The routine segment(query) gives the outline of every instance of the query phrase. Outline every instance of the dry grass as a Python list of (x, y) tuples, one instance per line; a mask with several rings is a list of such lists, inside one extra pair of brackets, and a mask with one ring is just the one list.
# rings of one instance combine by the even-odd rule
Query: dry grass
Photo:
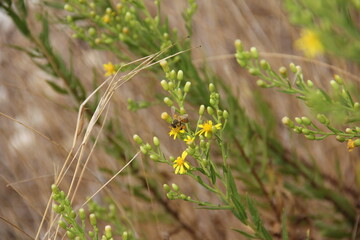
[[(69, 187), (73, 180), (74, 188), (78, 182), (80, 187), (74, 197), (75, 204), (78, 208), (84, 201), (101, 187), (111, 177), (98, 171), (99, 167), (107, 167), (116, 171), (124, 166), (105, 153), (102, 147), (92, 148), (91, 144), (75, 145), (81, 142), (88, 143), (89, 138), (79, 135), (80, 140), (73, 143), (74, 133), (78, 122), (85, 121), (83, 134), (94, 130), (93, 136), (98, 136), (101, 143), (101, 127), (89, 124), (73, 110), (68, 108), (72, 103), (71, 99), (54, 93), (44, 80), (49, 78), (33, 65), (27, 56), (5, 45), (9, 43), (28, 44), (16, 30), (14, 26), (4, 27), (5, 22), (0, 20), (0, 111), (15, 119), (0, 116), (0, 157), (1, 161), (0, 174), (0, 216), (35, 238), (42, 216), (46, 216), (45, 225), (40, 232), (43, 236), (52, 222), (51, 215), (43, 215), (50, 196), (50, 185), (62, 178), (61, 186)], [(199, 10), (194, 19), (194, 32), (193, 43), (203, 47), (193, 51), (194, 58), (200, 63), (205, 60), (237, 93), (239, 101), (253, 118), (258, 118), (254, 109), (253, 91), (255, 87), (253, 79), (241, 70), (232, 58), (226, 57), (234, 52), (233, 41), (237, 38), (241, 38), (245, 46), (255, 45), (260, 51), (272, 52), (264, 55), (274, 66), (287, 65), (291, 60), (303, 66), (306, 76), (327, 89), (327, 83), (332, 77), (333, 69), (318, 63), (302, 61), (291, 55), (300, 54), (292, 49), (293, 40), (297, 37), (297, 30), (288, 23), (279, 0), (262, 1), (224, 0), (199, 0)], [(153, 75), (140, 73), (125, 84), (123, 76), (121, 82), (107, 81), (115, 88), (102, 91), (104, 102), (94, 116), (95, 121), (101, 114), (120, 115), (125, 136), (131, 137), (135, 133), (139, 133), (147, 139), (156, 134), (164, 144), (164, 152), (175, 156), (180, 152), (179, 146), (167, 142), (167, 126), (159, 118), (161, 111), (169, 110), (162, 106), (157, 106), (134, 113), (126, 109), (127, 98), (138, 100), (154, 100), (154, 94), (160, 90)], [(140, 236), (146, 235), (150, 239), (166, 239), (167, 235), (174, 239), (189, 239), (189, 233), (173, 221), (165, 225), (156, 214), (161, 207), (154, 203), (147, 205), (136, 202), (132, 196), (126, 195), (126, 189), (121, 189), (115, 181), (102, 190), (119, 200), (118, 206), (123, 212), (122, 204), (130, 206), (136, 211), (129, 217)], [(307, 143), (297, 136), (291, 138), (283, 127), (279, 126), (282, 140), (289, 149), (295, 149), (305, 157), (312, 153), (322, 170), (331, 176), (336, 176), (332, 171), (336, 158), (341, 159), (344, 182), (347, 186), (354, 187), (353, 162), (357, 154), (347, 155), (345, 147), (332, 140)], [(229, 229), (239, 227), (229, 212), (212, 212), (194, 209), (192, 205), (178, 201), (168, 203), (176, 211), (181, 208), (180, 218), (196, 230), (196, 239), (238, 239), (239, 235)], [(91, 67), (99, 68), (112, 57), (101, 52), (91, 50), (80, 42), (70, 42), (59, 29), (54, 29), (54, 42), (66, 40), (66, 44), (58, 44), (58, 51), (66, 51), (60, 47), (68, 44), (73, 47), (77, 74), (88, 81), (88, 87), (91, 86)], [(291, 97), (264, 89), (263, 94), (275, 111), (279, 125), (282, 116), (300, 116), (306, 113), (302, 105)], [(145, 177), (157, 173), (159, 181), (166, 183), (178, 182), (184, 192), (196, 194), (200, 198), (207, 199), (212, 197), (197, 186), (169, 173), (168, 167), (152, 166), (152, 168), (144, 168), (141, 174)], [(164, 11), (169, 16), (171, 25), (182, 29), (182, 23), (179, 9), (184, 7), (182, 1), (164, 1)], [(27, 239), (23, 234), (4, 221), (0, 221), (0, 234), (3, 239)], [(357, 67), (341, 60), (323, 57), (322, 61), (358, 76), (359, 71)], [(91, 151), (91, 157), (85, 169), (83, 163), (76, 167), (77, 158), (84, 160)], [(63, 168), (65, 160), (76, 160), (66, 173)], [(117, 180), (137, 184), (131, 177), (126, 175)], [(84, 174), (80, 183), (78, 175), (83, 168)], [(142, 164), (143, 159), (139, 156), (134, 160)], [(75, 154), (78, 150), (84, 155), (80, 158)], [(289, 54), (289, 57), (276, 55), (275, 53)], [(145, 209), (150, 216), (145, 216), (141, 214)], [(37, 134), (31, 127), (43, 135)]]

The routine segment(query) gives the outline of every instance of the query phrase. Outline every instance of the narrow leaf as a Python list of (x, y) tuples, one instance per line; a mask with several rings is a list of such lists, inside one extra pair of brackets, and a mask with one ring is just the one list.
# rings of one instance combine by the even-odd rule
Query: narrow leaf
[(53, 90), (58, 93), (61, 94), (67, 95), (68, 93), (69, 92), (65, 89), (61, 87), (54, 82), (49, 80), (46, 80), (46, 81)]

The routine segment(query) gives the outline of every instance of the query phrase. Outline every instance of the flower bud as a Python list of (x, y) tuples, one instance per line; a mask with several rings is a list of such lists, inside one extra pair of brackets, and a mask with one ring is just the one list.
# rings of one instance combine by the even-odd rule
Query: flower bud
[(97, 222), (95, 214), (91, 213), (93, 214), (90, 214), (89, 219), (90, 219), (90, 223), (92, 226), (96, 226)]
[(167, 192), (171, 191), (171, 190), (168, 184), (164, 184), (163, 187), (163, 189)]
[(351, 134), (355, 132), (350, 128), (346, 128), (345, 131), (346, 133)]
[(251, 47), (250, 50), (251, 56), (253, 59), (257, 59), (259, 55), (257, 49), (255, 47)]
[(314, 84), (311, 80), (307, 80), (307, 83), (308, 87), (312, 88), (314, 85)]
[(318, 119), (320, 123), (324, 124), (328, 124), (329, 122), (328, 118), (323, 114), (318, 114), (317, 116), (317, 120)]
[(205, 106), (203, 105), (201, 105), (199, 109), (199, 115), (202, 116), (203, 115), (205, 110)]
[(224, 119), (228, 119), (228, 112), (229, 111), (225, 110), (223, 112), (223, 117)]
[(86, 216), (84, 208), (80, 208), (78, 212), (79, 214), (79, 216), (81, 220), (85, 220)]
[(290, 66), (290, 70), (294, 73), (298, 72), (297, 71), (296, 67), (294, 63), (290, 63), (289, 68)]
[(340, 85), (343, 85), (344, 84), (343, 80), (339, 75), (335, 74), (334, 77), (335, 81)]
[(105, 226), (105, 233), (106, 239), (108, 239), (112, 238), (112, 229), (110, 225), (106, 225), (108, 226)]
[(308, 134), (310, 135), (305, 135), (306, 138), (310, 140), (314, 140), (315, 138), (316, 137), (312, 134)]
[(124, 240), (128, 240), (128, 234), (125, 230), (122, 234), (122, 238), (120, 239)]
[(188, 81), (188, 83), (187, 81), (184, 87), (184, 92), (187, 93), (189, 92), (191, 84), (192, 83)]
[(241, 40), (237, 39), (237, 41), (236, 39), (234, 43), (236, 50), (237, 51), (242, 52), (243, 50), (243, 46)]
[(310, 125), (311, 124), (311, 120), (310, 119), (306, 117), (302, 117), (301, 119), (303, 123), (303, 124), (308, 125)]
[(295, 117), (295, 119), (296, 123), (301, 124), (302, 124), (302, 122), (301, 118), (297, 117)]
[(336, 140), (340, 142), (344, 142), (345, 140), (346, 139), (342, 136), (338, 135), (336, 136)]
[(173, 103), (171, 99), (167, 97), (164, 98), (164, 103), (169, 106), (171, 106), (169, 107), (173, 106)]
[(207, 111), (209, 115), (213, 115), (214, 113), (214, 111), (212, 107), (208, 106), (207, 109)]
[(354, 142), (354, 144), (357, 148), (358, 147), (360, 146), (360, 139), (356, 139)]
[(174, 198), (173, 194), (170, 193), (172, 192), (168, 192), (166, 195), (169, 200), (174, 200)]
[(168, 91), (169, 90), (169, 86), (166, 80), (162, 80), (160, 83), (162, 87), (165, 91)]
[(150, 159), (154, 160), (152, 161), (157, 161), (159, 158), (157, 155), (153, 154), (151, 154), (150, 157)]
[(160, 63), (160, 65), (163, 69), (165, 73), (169, 72), (170, 71), (169, 66), (166, 60), (161, 60)]
[(161, 119), (162, 119), (168, 122), (171, 122), (171, 119), (168, 113), (167, 112), (163, 112), (161, 115)]
[(182, 70), (179, 70), (177, 74), (177, 80), (182, 81), (183, 79), (183, 75), (184, 75)]
[(263, 59), (260, 61), (260, 65), (263, 70), (268, 70), (270, 67), (269, 63), (265, 60)]
[(145, 155), (148, 153), (145, 147), (144, 146), (140, 146), (140, 148), (141, 152)]
[(310, 130), (306, 128), (302, 128), (302, 133), (305, 135), (309, 135), (310, 134)]
[(160, 144), (160, 143), (159, 139), (155, 136), (153, 138), (153, 142), (155, 146), (159, 146)]
[(58, 223), (58, 225), (62, 228), (66, 230), (67, 229), (67, 225), (63, 220), (59, 220)]
[(72, 6), (68, 4), (65, 4), (64, 6), (64, 10), (68, 11), (69, 12), (73, 12), (73, 10), (74, 10)]
[(68, 230), (70, 231), (66, 231), (66, 234), (69, 239), (74, 239), (75, 237), (75, 235), (72, 231)]
[(215, 92), (215, 87), (213, 83), (210, 83), (209, 86), (209, 91), (212, 92), (210, 93)]
[(176, 74), (175, 70), (171, 70), (170, 75), (170, 77), (169, 78), (173, 80), (175, 80)]
[(279, 68), (279, 73), (280, 73), (282, 77), (286, 78), (288, 74), (287, 75), (287, 71), (286, 67), (282, 66)]
[(286, 125), (291, 128), (294, 128), (295, 124), (294, 126), (293, 120), (292, 122), (291, 119), (288, 117), (284, 117), (282, 118), (282, 122), (285, 126)]
[(137, 135), (135, 135), (137, 134), (133, 135), (133, 140), (138, 144), (142, 144), (143, 140)]
[(265, 82), (262, 80), (260, 79), (256, 81), (256, 85), (260, 87), (264, 87), (263, 88), (267, 86)]
[(180, 199), (186, 200), (185, 199), (188, 197), (184, 194), (180, 194)]
[(177, 192), (177, 191), (181, 190), (180, 189), (177, 184), (173, 183), (172, 185), (172, 189)]
[(248, 72), (252, 75), (255, 76), (259, 75), (260, 71), (259, 73), (259, 69), (255, 68), (249, 68)]

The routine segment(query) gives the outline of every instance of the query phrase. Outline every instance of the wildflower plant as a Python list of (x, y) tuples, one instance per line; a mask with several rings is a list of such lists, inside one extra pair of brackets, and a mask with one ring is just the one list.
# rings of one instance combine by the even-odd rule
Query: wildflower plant
[[(248, 70), (250, 74), (259, 78), (256, 82), (258, 86), (265, 88), (275, 88), (284, 93), (294, 95), (299, 99), (303, 101), (316, 117), (317, 123), (306, 116), (295, 117), (294, 121), (287, 117), (282, 118), (282, 122), (296, 133), (303, 134), (308, 140), (322, 140), (330, 136), (335, 136), (339, 142), (350, 141), (350, 149), (360, 145), (359, 134), (359, 127), (355, 126), (341, 129), (337, 126), (351, 125), (360, 120), (360, 103), (354, 100), (348, 87), (344, 81), (339, 75), (335, 75), (333, 80), (329, 80), (330, 92), (318, 87), (310, 80), (305, 80), (301, 67), (291, 63), (287, 69), (285, 66), (280, 67), (278, 71), (274, 70), (267, 61), (263, 59), (259, 59), (256, 48), (251, 48), (250, 51), (245, 51), (240, 40), (235, 40), (235, 46), (237, 50), (236, 54), (236, 58), (239, 64)], [(328, 130), (323, 130), (319, 125)]]
[[(169, 200), (180, 199), (197, 204), (203, 208), (217, 210), (229, 210), (245, 225), (251, 229), (254, 233), (248, 233), (241, 230), (235, 230), (246, 236), (263, 239), (273, 239), (263, 225), (256, 207), (250, 197), (242, 195), (238, 191), (235, 180), (232, 174), (230, 166), (227, 162), (229, 153), (225, 142), (224, 131), (226, 127), (229, 115), (228, 110), (223, 110), (220, 106), (220, 94), (217, 92), (214, 83), (209, 83), (209, 93), (210, 91), (208, 106), (200, 105), (197, 118), (194, 114), (189, 114), (189, 119), (185, 122), (181, 122), (175, 116), (171, 117), (167, 112), (162, 113), (161, 118), (165, 120), (170, 126), (169, 136), (174, 141), (182, 141), (186, 143), (186, 147), (178, 157), (167, 157), (162, 153), (159, 139), (155, 136), (153, 140), (153, 145), (144, 142), (138, 135), (134, 135), (134, 141), (139, 144), (142, 152), (156, 162), (165, 163), (174, 169), (175, 174), (187, 175), (207, 190), (213, 193), (218, 197), (222, 204), (214, 204), (209, 202), (196, 199), (181, 192), (177, 184), (172, 184), (172, 187), (166, 184), (163, 186)], [(161, 85), (168, 94), (164, 99), (164, 103), (169, 107), (173, 108), (176, 114), (188, 114), (184, 104), (191, 87), (191, 82), (187, 81), (183, 83), (185, 73), (181, 70), (177, 71), (171, 70), (167, 62), (164, 61), (160, 63), (165, 73), (167, 79), (161, 81)], [(221, 152), (222, 162), (216, 162), (212, 157), (212, 153), (216, 149)], [(251, 216), (251, 219), (247, 214), (247, 208)], [(225, 190), (221, 190), (221, 186), (225, 186)]]
[[(349, 236), (357, 218), (355, 205), (351, 199), (357, 199), (358, 194), (341, 182), (319, 171), (318, 165), (304, 161), (281, 145), (273, 131), (275, 123), (272, 113), (260, 96), (256, 96), (259, 113), (266, 121), (260, 122), (253, 120), (239, 103), (237, 97), (225, 81), (206, 68), (199, 70), (192, 61), (189, 50), (192, 31), (192, 18), (197, 8), (196, 0), (188, 0), (188, 6), (182, 14), (189, 38), (179, 38), (177, 30), (171, 27), (166, 17), (161, 14), (161, 1), (154, 1), (156, 13), (150, 11), (144, 1), (122, 0), (117, 2), (72, 0), (49, 2), (36, 17), (42, 26), (39, 35), (30, 24), (30, 15), (25, 0), (11, 1), (0, 1), (0, 8), (6, 11), (22, 34), (31, 42), (31, 46), (11, 46), (29, 55), (35, 65), (56, 79), (47, 82), (52, 89), (58, 93), (76, 100), (76, 108), (85, 101), (93, 89), (84, 88), (89, 85), (73, 71), (72, 62), (64, 58), (61, 51), (57, 52), (51, 41), (51, 27), (59, 23), (71, 29), (73, 38), (80, 39), (95, 49), (114, 54), (117, 60), (106, 61), (102, 66), (101, 74), (94, 74), (94, 78), (102, 77), (99, 81), (94, 81), (94, 90), (98, 87), (96, 83), (104, 80), (103, 76), (114, 77), (118, 71), (130, 71), (140, 65), (123, 63), (138, 58), (142, 60), (160, 51), (169, 55), (179, 54), (148, 69), (157, 78), (162, 79), (161, 67), (166, 77), (160, 83), (164, 91), (163, 103), (170, 109), (160, 116), (168, 125), (166, 142), (170, 141), (182, 147), (178, 156), (165, 156), (166, 143), (162, 145), (158, 137), (153, 137), (152, 143), (145, 142), (136, 134), (133, 139), (140, 147), (140, 151), (156, 163), (168, 164), (169, 172), (194, 181), (216, 196), (220, 200), (215, 203), (184, 194), (177, 184), (164, 184), (151, 176), (143, 175), (135, 161), (126, 170), (141, 186), (125, 186), (138, 199), (156, 202), (165, 209), (171, 209), (158, 188), (162, 185), (169, 200), (179, 199), (199, 205), (203, 209), (231, 211), (236, 218), (247, 227), (243, 230), (234, 229), (248, 238), (269, 239), (281, 233), (271, 228), (271, 224), (282, 227), (282, 239), (287, 239), (287, 227), (300, 226), (296, 220), (302, 217), (298, 213), (286, 212), (288, 198), (281, 196), (284, 192), (300, 204), (306, 205), (308, 200), (329, 203), (328, 214), (318, 211), (309, 213), (306, 219), (312, 229), (323, 230), (322, 236)], [(352, 152), (360, 145), (360, 129), (355, 125), (359, 118), (359, 103), (355, 100), (353, 90), (350, 85), (337, 75), (329, 83), (330, 91), (319, 88), (311, 80), (305, 80), (301, 67), (294, 64), (274, 70), (266, 60), (260, 60), (256, 48), (245, 51), (241, 42), (236, 41), (236, 60), (253, 75), (258, 77), (257, 85), (267, 88), (276, 88), (282, 92), (294, 95), (308, 106), (315, 116), (283, 117), (283, 123), (296, 133), (304, 135), (309, 140), (319, 140), (333, 136)], [(75, 210), (65, 193), (53, 186), (54, 211), (62, 217), (59, 224), (66, 232), (69, 238), (95, 238), (102, 232), (97, 225), (97, 221), (105, 221), (114, 227), (105, 229), (103, 238), (108, 239), (121, 234), (124, 239), (132, 239), (133, 234), (120, 224), (111, 203), (106, 210), (89, 201), (90, 217), (86, 217), (83, 209)], [(348, 44), (355, 34), (356, 23), (347, 28), (336, 28), (347, 33), (340, 38), (328, 38), (335, 30), (328, 25), (338, 26), (332, 22), (344, 18), (338, 16), (326, 21), (313, 21), (308, 19), (319, 19), (297, 6), (297, 16), (302, 18), (304, 30), (295, 45), (310, 58), (333, 50), (357, 62), (357, 44)], [(104, 148), (108, 154), (123, 163), (132, 156), (133, 149), (120, 128), (121, 119), (111, 118), (104, 129)], [(152, 106), (159, 102), (136, 101), (128, 99), (128, 109), (135, 111)], [(192, 235), (196, 230), (173, 211), (166, 212)], [(100, 99), (96, 96), (94, 102), (88, 103), (83, 114), (90, 120)], [(352, 21), (338, 21), (339, 26), (345, 26)], [(356, 1), (342, 2), (338, 4), (356, 5)], [(290, 7), (300, 2), (312, 2), (303, 0), (289, 3)], [(99, 118), (97, 125), (104, 126), (103, 118)], [(113, 169), (100, 169), (107, 173), (114, 173)], [(314, 23), (318, 23), (329, 28), (319, 28)], [(345, 46), (333, 48), (334, 43)], [(62, 12), (59, 17), (51, 12)], [(329, 3), (332, 9), (337, 4)], [(118, 183), (123, 188), (122, 178)], [(337, 231), (330, 232), (335, 225)]]
[[(52, 208), (53, 208), (54, 212), (59, 214), (60, 218), (58, 221), (59, 226), (66, 231), (66, 236), (70, 239), (92, 239), (94, 240), (99, 239), (100, 230), (98, 226), (97, 218), (102, 217), (104, 213), (99, 214), (99, 212), (94, 213), (94, 208), (95, 204), (88, 205), (92, 208), (93, 213), (89, 214), (87, 221), (86, 213), (84, 208), (80, 208), (77, 212), (73, 210), (70, 201), (66, 196), (65, 192), (60, 190), (54, 183), (51, 188), (52, 188), (52, 197), (54, 201)], [(101, 236), (101, 239), (108, 240), (112, 240), (115, 236), (113, 233), (112, 227), (110, 225), (106, 225)], [(130, 233), (129, 235), (129, 231), (123, 230), (121, 233), (122, 239), (134, 239)], [(87, 222), (91, 224), (91, 231), (86, 226)], [(111, 216), (115, 216), (113, 212)]]
[[(316, 86), (312, 80), (306, 80), (300, 66), (290, 63), (288, 67), (282, 66), (278, 70), (274, 70), (266, 60), (260, 59), (257, 50), (253, 47), (248, 51), (244, 49), (241, 41), (236, 39), (235, 44), (236, 52), (235, 57), (240, 66), (248, 70), (250, 74), (258, 78), (256, 82), (259, 87), (266, 88), (275, 88), (280, 92), (296, 96), (296, 98), (305, 103), (306, 107), (311, 111), (312, 116), (302, 116), (296, 117), (292, 120), (286, 116), (282, 118), (282, 123), (295, 133), (304, 135), (309, 140), (322, 140), (333, 135), (338, 142), (347, 142), (344, 146), (350, 151), (360, 146), (358, 121), (359, 123), (359, 104), (353, 96), (356, 94), (356, 89), (351, 88), (339, 75), (335, 75), (333, 80), (329, 81), (330, 90), (326, 90)], [(323, 185), (322, 181), (314, 180), (305, 164), (299, 164), (299, 173), (303, 176), (315, 187), (312, 191), (314, 195), (310, 194), (311, 198), (325, 199), (333, 204), (337, 212), (341, 214), (343, 218), (340, 220), (336, 217), (332, 220), (334, 225), (318, 225), (325, 235), (333, 237), (339, 232), (341, 237), (349, 236), (349, 232), (355, 220), (355, 206), (352, 200), (354, 192), (350, 191), (343, 195)], [(295, 193), (300, 189), (289, 185), (289, 189)], [(328, 230), (336, 224), (338, 230), (331, 232)], [(337, 225), (338, 221), (343, 221), (344, 224)], [(295, 162), (289, 163), (294, 166), (298, 166)], [(322, 192), (322, 196), (317, 195), (316, 192)]]

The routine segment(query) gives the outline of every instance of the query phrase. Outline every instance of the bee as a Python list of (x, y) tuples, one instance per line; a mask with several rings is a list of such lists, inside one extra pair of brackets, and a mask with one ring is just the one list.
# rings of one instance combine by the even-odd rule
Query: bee
[(186, 125), (184, 124), (188, 123), (188, 114), (178, 115), (177, 115), (174, 107), (171, 108), (171, 109), (173, 121), (172, 120), (171, 127), (173, 128), (177, 128), (181, 129), (181, 130), (186, 128)]

